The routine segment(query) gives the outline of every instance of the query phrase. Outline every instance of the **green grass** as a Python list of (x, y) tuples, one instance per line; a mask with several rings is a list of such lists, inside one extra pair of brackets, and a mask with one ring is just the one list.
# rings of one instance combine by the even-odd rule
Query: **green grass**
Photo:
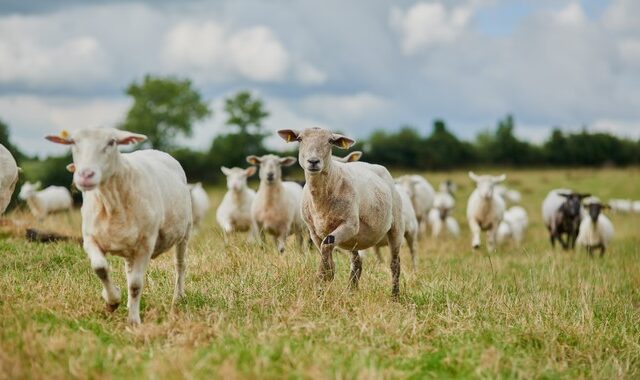
[[(569, 186), (603, 197), (640, 197), (640, 169), (622, 170), (527, 171), (509, 172), (509, 185), (521, 191), (532, 222), (523, 246), (503, 246), (493, 254), (472, 251), (464, 217), (466, 198), (472, 188), (462, 172), (426, 174), (433, 184), (452, 176), (461, 186), (455, 213), (464, 230), (461, 240), (435, 242), (430, 238), (420, 240), (418, 271), (410, 272), (408, 254), (403, 247), (403, 269), (400, 301), (391, 300), (389, 268), (367, 256), (358, 292), (347, 291), (349, 259), (345, 254), (336, 254), (336, 280), (319, 293), (315, 275), (319, 259), (317, 252), (302, 254), (293, 251), (293, 240), (284, 256), (247, 245), (240, 236), (225, 249), (212, 211), (205, 225), (191, 241), (186, 299), (172, 311), (173, 254), (166, 254), (151, 263), (143, 293), (142, 310), (143, 325), (133, 329), (126, 324), (126, 306), (108, 315), (99, 294), (101, 287), (80, 247), (70, 244), (40, 245), (5, 237), (0, 244), (0, 378), (417, 378), (640, 378), (640, 215), (611, 215), (618, 236), (604, 259), (591, 259), (583, 252), (551, 252), (540, 218), (540, 204), (549, 188)], [(41, 227), (78, 235), (80, 217), (55, 214)], [(123, 288), (123, 261), (117, 258), (109, 258), (116, 282)], [(221, 189), (210, 190), (215, 205), (223, 195)], [(9, 218), (28, 219), (24, 212), (16, 211)]]

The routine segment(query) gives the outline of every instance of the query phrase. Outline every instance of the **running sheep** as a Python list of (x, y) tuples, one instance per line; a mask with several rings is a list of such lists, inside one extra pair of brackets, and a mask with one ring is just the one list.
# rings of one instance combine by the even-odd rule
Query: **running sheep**
[(588, 212), (588, 216), (584, 217), (579, 226), (579, 233), (577, 239), (578, 244), (585, 247), (589, 255), (593, 255), (593, 250), (600, 250), (600, 258), (604, 255), (608, 245), (614, 236), (614, 226), (608, 217), (602, 213), (603, 210), (610, 209), (609, 205), (604, 205), (598, 201), (585, 201), (584, 207)]
[(496, 185), (502, 182), (506, 179), (506, 175), (494, 176), (485, 175), (479, 176), (472, 172), (469, 172), (469, 176), (476, 184), (476, 188), (469, 197), (467, 207), (467, 217), (469, 226), (472, 233), (472, 247), (476, 249), (480, 248), (481, 242), (481, 231), (487, 231), (487, 246), (488, 250), (494, 250), (495, 246), (497, 229), (502, 220), (505, 209), (505, 201), (494, 191)]
[(257, 193), (247, 186), (247, 180), (256, 173), (256, 167), (252, 166), (245, 169), (235, 167), (231, 168), (222, 167), (221, 170), (226, 177), (228, 190), (224, 196), (222, 201), (217, 210), (216, 217), (218, 223), (223, 231), (225, 243), (228, 243), (228, 235), (237, 232), (250, 232), (250, 239), (257, 242), (258, 236), (258, 228), (255, 222), (252, 218), (252, 206)]

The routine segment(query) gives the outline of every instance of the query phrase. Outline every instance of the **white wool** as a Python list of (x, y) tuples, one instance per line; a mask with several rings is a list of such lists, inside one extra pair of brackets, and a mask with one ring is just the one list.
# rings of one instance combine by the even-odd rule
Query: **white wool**
[(528, 215), (525, 209), (519, 206), (514, 206), (505, 211), (503, 219), (498, 227), (497, 238), (498, 243), (503, 243), (512, 238), (516, 244), (520, 244), (523, 240), (524, 234), (529, 223)]
[(550, 191), (543, 201), (542, 206), (542, 210), (543, 222), (547, 227), (551, 227), (554, 222), (554, 218), (558, 210), (566, 200), (566, 198), (560, 196), (559, 193), (564, 193), (569, 194), (573, 192), (572, 190), (568, 189), (555, 189)]
[(251, 212), (253, 203), (256, 196), (256, 192), (247, 186), (247, 178), (253, 175), (256, 170), (254, 166), (247, 169), (235, 168), (230, 169), (223, 167), (222, 170), (227, 179), (227, 186), (228, 190), (225, 194), (216, 212), (216, 219), (223, 231), (226, 242), (227, 235), (236, 232), (250, 231), (250, 236), (251, 240), (256, 241), (258, 237), (258, 228), (255, 222), (252, 218)]
[(424, 226), (427, 222), (427, 216), (434, 204), (435, 191), (432, 185), (423, 177), (419, 175), (405, 175), (395, 179), (397, 184), (405, 188), (411, 200), (419, 225)]
[(192, 204), (193, 223), (194, 227), (198, 227), (201, 224), (210, 208), (210, 201), (208, 196), (201, 183), (197, 183), (192, 185), (189, 185), (190, 189)]
[(0, 144), (0, 216), (4, 213), (10, 202), (15, 189), (16, 183), (18, 182), (19, 170), (15, 160), (9, 151), (4, 146)]
[(26, 182), (22, 187), (19, 195), (20, 199), (26, 201), (32, 214), (37, 218), (41, 219), (54, 212), (69, 210), (73, 204), (73, 200), (68, 189), (60, 186), (51, 186), (39, 191), (40, 186), (39, 182), (34, 184)]
[(502, 220), (505, 209), (505, 203), (502, 197), (495, 192), (495, 185), (505, 180), (505, 175), (497, 177), (484, 175), (479, 177), (470, 171), (469, 176), (476, 184), (476, 188), (469, 197), (467, 205), (467, 218), (472, 235), (472, 247), (479, 248), (481, 243), (480, 235), (482, 231), (487, 231), (487, 247), (490, 251), (495, 248), (495, 243), (496, 235), (499, 225)]
[[(433, 207), (428, 214), (428, 222), (431, 228), (432, 236), (438, 238), (445, 229), (449, 235), (457, 238), (460, 233), (460, 228), (456, 220), (450, 214), (453, 210), (455, 206), (455, 200), (449, 191), (449, 187), (445, 185), (446, 186), (441, 186), (441, 190), (435, 194)], [(444, 219), (441, 216), (446, 215)]]
[(602, 213), (598, 216), (597, 223), (594, 223), (590, 217), (585, 217), (580, 224), (579, 232), (577, 240), (577, 244), (587, 247), (599, 246), (600, 245), (607, 247), (614, 236), (614, 226), (608, 217)]

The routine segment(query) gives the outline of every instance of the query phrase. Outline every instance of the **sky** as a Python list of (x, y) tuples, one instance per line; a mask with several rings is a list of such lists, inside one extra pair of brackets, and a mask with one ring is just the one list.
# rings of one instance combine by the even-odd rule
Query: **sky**
[[(249, 0), (190, 1), (3, 0), (0, 4), (0, 118), (10, 125), (13, 141), (28, 154), (61, 154), (65, 149), (43, 140), (44, 134), (87, 127), (114, 127), (123, 119), (131, 102), (123, 92), (129, 83), (140, 80), (146, 73), (190, 78), (214, 111), (212, 117), (194, 126), (194, 136), (181, 142), (195, 149), (207, 149), (213, 136), (224, 131), (223, 98), (246, 88), (262, 98), (271, 114), (264, 126), (270, 130), (318, 126), (340, 131), (358, 139), (377, 129), (394, 130), (409, 124), (428, 134), (434, 119), (443, 117), (455, 134), (470, 139), (508, 113), (515, 115), (519, 137), (541, 142), (552, 128), (602, 130), (640, 139), (640, 0), (465, 0), (387, 1), (375, 0), (325, 1), (287, 0), (257, 1)], [(282, 147), (276, 136), (267, 140), (272, 148)]]

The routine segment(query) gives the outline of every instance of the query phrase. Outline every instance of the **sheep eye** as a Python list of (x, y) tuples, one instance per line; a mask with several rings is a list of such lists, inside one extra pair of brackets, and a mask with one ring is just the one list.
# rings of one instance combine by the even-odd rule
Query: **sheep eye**
[(110, 147), (115, 146), (116, 142), (116, 140), (114, 139), (110, 141), (109, 140), (108, 146)]

